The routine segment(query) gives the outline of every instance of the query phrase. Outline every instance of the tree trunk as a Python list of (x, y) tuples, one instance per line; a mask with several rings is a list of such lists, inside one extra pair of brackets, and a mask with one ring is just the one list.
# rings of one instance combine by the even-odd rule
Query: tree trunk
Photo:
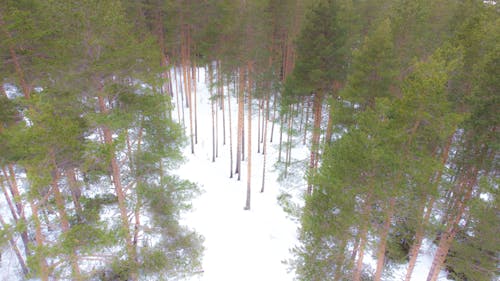
[[(120, 214), (121, 221), (123, 226), (125, 240), (127, 252), (128, 257), (133, 265), (131, 271), (130, 278), (135, 281), (138, 279), (136, 265), (136, 250), (133, 244), (130, 232), (130, 226), (128, 218), (126, 196), (122, 185), (120, 168), (114, 151), (111, 151), (111, 168), (112, 180), (115, 190), (117, 197)], [(103, 125), (102, 128), (105, 143), (111, 147), (113, 143), (112, 132), (107, 126)], [(102, 96), (99, 96), (98, 98), (100, 110), (102, 114), (107, 115), (109, 111)]]
[(266, 171), (267, 151), (267, 134), (268, 128), (269, 108), (269, 94), (266, 94), (266, 100), (267, 98), (266, 107), (266, 114), (265, 118), (263, 118), (265, 121), (264, 125), (263, 140), (263, 147), (262, 152), (264, 156), (263, 163), (262, 185), (260, 193), (263, 193), (265, 188), (265, 177)]
[[(29, 269), (27, 266), (23, 256), (22, 255), (16, 243), (13, 238), (9, 238), (9, 243), (16, 256), (17, 259), (21, 267), (21, 269), (23, 273), (24, 278), (28, 279), (29, 275)], [(0, 213), (0, 222), (3, 228), (5, 229), (8, 227)]]
[[(34, 203), (31, 198), (30, 205), (31, 205), (33, 221), (35, 226), (35, 239), (37, 247), (37, 248), (42, 249), (44, 246), (44, 238), (43, 233), (41, 228), (41, 224), (40, 220), (38, 216), (38, 205)], [(42, 281), (48, 281), (49, 279), (49, 268), (46, 260), (44, 255), (40, 253), (38, 253), (37, 258), (38, 256), (38, 261), (40, 272), (40, 277)]]
[(310, 152), (309, 180), (308, 181), (307, 194), (311, 195), (313, 191), (313, 187), (311, 182), (312, 178), (315, 174), (319, 156), (319, 145), (321, 129), (321, 121), (323, 94), (319, 92), (314, 95), (313, 107), (314, 115), (314, 121), (313, 134)]
[(363, 211), (362, 215), (364, 219), (361, 228), (359, 235), (359, 241), (358, 248), (354, 250), (358, 253), (358, 256), (353, 273), (353, 281), (360, 281), (361, 277), (363, 263), (364, 251), (366, 246), (367, 240), (368, 230), (369, 218), (371, 210), (372, 192), (373, 192), (371, 184), (370, 189), (366, 199), (364, 203)]
[[(55, 157), (53, 153), (51, 154), (52, 161), (54, 165), (54, 169), (52, 179), (52, 187), (55, 200), (58, 211), (61, 224), (61, 228), (63, 233), (67, 233), (69, 231), (70, 227), (66, 211), (64, 200), (62, 196), (60, 191), (58, 182), (59, 178), (57, 166), (55, 162)], [(78, 259), (75, 248), (72, 248), (70, 256), (70, 262), (72, 270), (72, 276), (73, 280), (82, 280), (80, 269), (78, 265)]]
[(234, 177), (233, 176), (233, 150), (232, 131), (232, 122), (231, 117), (232, 113), (231, 108), (231, 101), (230, 99), (231, 93), (229, 90), (229, 80), (228, 82), (228, 96), (227, 100), (228, 104), (228, 108), (229, 128), (229, 140), (230, 146), (229, 144), (230, 156), (230, 178)]
[[(6, 172), (5, 167), (2, 167), (2, 170), (9, 186), (10, 191), (17, 211), (18, 217), (24, 225), (28, 225), (27, 222), (24, 209), (25, 209), (24, 205), (21, 199), (21, 195), (19, 191), (13, 167), (10, 163), (8, 169), (9, 173)], [(25, 253), (26, 257), (30, 257), (29, 246), (29, 239), (28, 235), (27, 230), (21, 231), (21, 238), (23, 242), (25, 249)]]
[[(408, 266), (405, 278), (405, 281), (410, 281), (413, 271), (415, 267), (418, 256), (422, 243), (424, 237), (425, 229), (429, 222), (430, 217), (435, 199), (435, 197), (431, 197), (428, 204), (427, 209), (423, 218), (418, 224), (416, 229), (415, 240), (410, 250)], [(446, 145), (443, 151), (441, 161), (441, 166), (437, 173), (436, 177), (434, 178), (435, 184), (435, 189), (438, 186), (441, 178), (444, 167), (448, 158), (449, 153), (453, 137), (450, 136)], [(425, 202), (428, 197), (424, 197), (421, 204), (423, 210), (419, 214), (423, 213), (425, 206)]]
[(247, 146), (248, 150), (247, 173), (247, 188), (246, 197), (245, 210), (250, 210), (251, 196), (251, 177), (252, 153), (251, 155), (252, 149), (252, 93), (252, 82), (250, 78), (251, 67), (251, 63), (249, 61), (248, 70), (249, 74), (248, 89), (248, 113), (247, 111), (248, 116), (247, 120), (248, 126), (248, 144)]
[[(31, 88), (25, 78), (25, 74), (22, 68), (17, 55), (15, 48), (11, 42), (8, 47), (10, 55), (14, 65), (15, 71), (18, 77), (21, 88), (24, 95), (25, 99), (30, 99), (30, 96)], [(7, 28), (6, 24), (3, 19), (3, 15), (0, 13), (0, 27), (6, 38), (10, 41), (14, 42), (12, 35)]]
[(388, 236), (392, 218), (394, 213), (394, 209), (396, 200), (395, 197), (390, 197), (389, 207), (386, 211), (386, 216), (383, 227), (380, 237), (380, 240), (377, 255), (377, 265), (375, 274), (374, 281), (380, 281), (382, 274), (385, 262), (385, 256), (387, 241)]
[(459, 229), (459, 223), (465, 212), (465, 208), (472, 195), (473, 190), (477, 180), (478, 171), (474, 166), (462, 176), (464, 177), (460, 180), (458, 189), (455, 196), (456, 204), (454, 209), (455, 213), (451, 216), (449, 218), (445, 232), (442, 233), (437, 250), (435, 254), (431, 268), (427, 277), (427, 281), (436, 281), (443, 264), (454, 239)]

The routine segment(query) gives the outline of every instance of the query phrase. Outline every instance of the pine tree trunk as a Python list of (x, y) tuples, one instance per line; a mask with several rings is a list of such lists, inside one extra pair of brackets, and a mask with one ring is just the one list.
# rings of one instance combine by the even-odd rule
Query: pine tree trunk
[[(11, 247), (15, 254), (20, 266), (23, 273), (24, 278), (28, 279), (29, 275), (29, 269), (27, 266), (23, 256), (22, 255), (16, 243), (13, 238), (9, 238), (9, 243)], [(3, 228), (6, 229), (8, 227), (1, 214), (0, 215), (0, 222)]]
[(358, 253), (358, 257), (356, 261), (355, 266), (353, 273), (353, 281), (361, 281), (361, 276), (363, 264), (364, 251), (366, 246), (367, 241), (368, 229), (369, 218), (371, 210), (372, 198), (372, 185), (370, 185), (370, 189), (364, 204), (362, 215), (364, 219), (359, 234), (359, 239), (358, 248), (354, 250)]
[[(433, 206), (435, 199), (436, 198), (432, 196), (427, 206), (427, 209), (423, 218), (421, 222), (417, 225), (415, 237), (415, 240), (410, 250), (409, 255), (409, 259), (408, 266), (405, 278), (405, 281), (410, 281), (413, 271), (415, 267), (418, 256), (422, 243), (424, 237), (425, 227), (428, 225)], [(451, 147), (453, 136), (450, 136), (446, 145), (443, 151), (441, 159), (441, 167), (438, 171), (436, 177), (434, 178), (436, 189), (440, 181), (444, 167), (448, 159), (449, 152)], [(423, 213), (425, 206), (426, 197), (425, 196), (421, 203), (422, 209), (419, 214)]]
[(241, 163), (243, 156), (243, 136), (244, 130), (243, 132), (244, 112), (244, 75), (243, 70), (244, 69), (240, 68), (239, 73), (239, 79), (238, 102), (239, 107), (238, 116), (238, 143), (237, 162), (238, 176), (238, 180), (242, 179), (241, 178)]
[[(16, 178), (15, 177), (15, 173), (12, 165), (10, 163), (8, 166), (9, 175), (6, 171), (4, 166), (2, 170), (9, 186), (10, 191), (17, 211), (18, 217), (24, 225), (28, 225), (27, 222), (24, 209), (25, 209), (24, 205), (21, 199), (21, 194), (20, 194)], [(23, 242), (26, 257), (30, 257), (29, 248), (29, 239), (28, 235), (27, 230), (21, 231), (21, 238)]]
[[(70, 227), (66, 211), (64, 200), (61, 194), (58, 183), (59, 177), (57, 169), (57, 166), (55, 162), (55, 157), (53, 153), (51, 153), (52, 162), (54, 163), (54, 169), (52, 179), (52, 187), (56, 204), (60, 219), (61, 223), (61, 229), (63, 233), (67, 233), (69, 231)], [(70, 262), (72, 270), (72, 276), (73, 280), (82, 280), (80, 269), (78, 265), (78, 260), (75, 248), (72, 248), (70, 256)]]
[(212, 162), (215, 162), (216, 153), (215, 152), (216, 148), (215, 137), (215, 118), (214, 100), (212, 96), (211, 103), (211, 107), (212, 113), (211, 111), (212, 119), (212, 144), (213, 142), (212, 149)]
[(394, 213), (394, 209), (396, 200), (394, 197), (390, 197), (389, 207), (386, 211), (386, 216), (383, 227), (380, 237), (380, 240), (377, 255), (377, 265), (374, 277), (374, 281), (380, 281), (382, 274), (385, 262), (385, 256), (387, 241), (388, 236), (392, 218)]
[(229, 144), (230, 156), (230, 178), (234, 177), (233, 176), (233, 150), (232, 131), (232, 122), (231, 117), (232, 113), (231, 108), (231, 101), (230, 99), (231, 93), (229, 89), (229, 80), (228, 82), (228, 96), (227, 100), (228, 104), (228, 108), (229, 128), (229, 140), (230, 146)]
[[(129, 259), (134, 266), (131, 269), (130, 278), (135, 281), (138, 279), (136, 268), (136, 250), (133, 244), (130, 232), (130, 226), (128, 218), (126, 196), (122, 185), (120, 168), (114, 151), (111, 151), (111, 170), (112, 180), (115, 190), (117, 196), (118, 204), (123, 231), (126, 245), (127, 254)], [(113, 142), (112, 133), (110, 129), (107, 126), (103, 125), (102, 128), (105, 144), (112, 146)], [(100, 110), (102, 114), (107, 115), (109, 111), (102, 96), (99, 96), (98, 98)]]
[(276, 95), (277, 97), (276, 91), (273, 96), (273, 119), (271, 129), (270, 143), (274, 142), (273, 141), (274, 130), (274, 126), (276, 121), (276, 115), (277, 99)]
[(445, 232), (442, 233), (437, 250), (434, 257), (427, 279), (427, 281), (436, 281), (443, 264), (454, 239), (459, 229), (459, 223), (465, 212), (465, 208), (472, 195), (473, 190), (477, 180), (478, 170), (473, 166), (463, 177), (460, 181), (459, 184), (455, 199), (456, 203), (454, 210), (454, 214), (449, 218)]
[(81, 193), (80, 187), (78, 185), (76, 178), (75, 172), (73, 168), (67, 168), (65, 172), (69, 185), (72, 198), (76, 213), (79, 218), (82, 218), (83, 214), (83, 212), (80, 201)]
[[(13, 46), (11, 42), (8, 47), (11, 58), (14, 65), (15, 72), (18, 77), (21, 88), (24, 95), (25, 99), (30, 99), (30, 96), (31, 88), (25, 78), (25, 74), (22, 68), (14, 46)], [(6, 41), (12, 41), (14, 42), (12, 35), (7, 28), (7, 27), (3, 19), (3, 16), (0, 12), (0, 27), (5, 36), (8, 40)]]
[(266, 103), (266, 115), (264, 119), (265, 121), (264, 125), (263, 140), (263, 147), (262, 152), (264, 156), (263, 163), (262, 185), (260, 193), (263, 193), (265, 188), (265, 177), (266, 171), (267, 151), (267, 134), (268, 128), (269, 108), (269, 94), (267, 94), (266, 97), (267, 102)]
[(323, 94), (319, 92), (315, 94), (313, 103), (314, 119), (313, 135), (312, 140), (310, 152), (310, 158), (309, 175), (310, 179), (308, 181), (307, 194), (311, 195), (313, 191), (313, 187), (311, 182), (311, 178), (315, 175), (317, 165), (319, 156), (319, 143), (321, 130), (320, 126), (322, 117), (322, 108)]
[(194, 102), (194, 118), (195, 134), (194, 132), (195, 138), (195, 144), (199, 143), (198, 142), (198, 135), (197, 116), (197, 93), (196, 74), (196, 67), (193, 67), (192, 70), (193, 77), (192, 78), (193, 84)]
[(218, 85), (220, 86), (221, 102), (222, 115), (223, 135), (223, 145), (226, 145), (226, 134), (225, 115), (225, 111), (224, 92), (224, 83), (221, 70), (220, 63), (219, 61), (217, 62), (218, 66), (217, 70), (218, 76)]
[(307, 135), (308, 128), (309, 123), (309, 119), (310, 103), (308, 99), (308, 97), (306, 97), (306, 114), (304, 128), (303, 145), (306, 145)]
[[(42, 249), (44, 246), (44, 236), (41, 227), (41, 223), (38, 214), (38, 205), (34, 203), (31, 198), (30, 205), (31, 205), (33, 221), (35, 226), (35, 239), (37, 248)], [(38, 260), (39, 270), (40, 277), (42, 281), (49, 281), (49, 268), (46, 260), (44, 254), (37, 254)]]
[(260, 153), (260, 148), (261, 130), (261, 111), (262, 113), (261, 106), (261, 102), (259, 99), (258, 103), (259, 107), (258, 105), (258, 126), (257, 147), (257, 153)]
[(252, 153), (251, 155), (252, 149), (252, 93), (252, 82), (250, 78), (251, 76), (251, 64), (249, 61), (248, 68), (249, 77), (248, 86), (248, 108), (247, 112), (248, 116), (247, 120), (248, 126), (248, 144), (247, 146), (248, 150), (247, 173), (247, 188), (246, 197), (245, 210), (250, 210), (251, 196), (251, 177)]

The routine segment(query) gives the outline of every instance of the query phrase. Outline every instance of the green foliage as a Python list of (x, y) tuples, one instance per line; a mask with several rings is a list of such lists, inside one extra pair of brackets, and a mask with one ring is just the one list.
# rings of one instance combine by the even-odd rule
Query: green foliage
[(297, 61), (292, 76), (286, 81), (285, 88), (285, 94), (293, 97), (299, 95), (309, 95), (314, 92), (330, 92), (333, 88), (333, 81), (342, 81), (345, 76), (349, 51), (346, 46), (347, 34), (347, 30), (346, 23), (341, 21), (342, 17), (343, 9), (342, 1), (328, 0), (315, 1), (306, 17), (305, 22), (297, 41)]

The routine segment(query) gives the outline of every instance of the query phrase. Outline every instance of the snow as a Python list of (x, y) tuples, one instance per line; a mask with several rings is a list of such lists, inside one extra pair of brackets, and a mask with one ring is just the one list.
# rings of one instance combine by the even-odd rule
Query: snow
[[(278, 174), (273, 167), (277, 159), (276, 149), (271, 145), (267, 146), (268, 151), (265, 192), (260, 194), (262, 180), (263, 156), (257, 152), (257, 114), (252, 121), (252, 176), (251, 209), (247, 211), (243, 209), (246, 197), (247, 175), (247, 156), (245, 151), (245, 160), (242, 164), (241, 180), (237, 182), (236, 175), (230, 180), (229, 137), (229, 130), (226, 126), (226, 145), (222, 146), (222, 118), (220, 110), (219, 115), (219, 157), (212, 163), (212, 131), (211, 118), (198, 118), (198, 130), (199, 142), (195, 147), (195, 155), (191, 154), (189, 144), (184, 151), (188, 161), (176, 172), (181, 177), (197, 183), (203, 193), (193, 201), (194, 210), (184, 216), (184, 222), (203, 235), (205, 250), (203, 261), (203, 273), (196, 276), (191, 280), (241, 280), (293, 280), (293, 275), (287, 272), (287, 266), (282, 262), (289, 258), (289, 250), (296, 242), (297, 226), (276, 202), (281, 190), (277, 181)], [(198, 84), (198, 116), (211, 116), (211, 106), (208, 91), (203, 84)], [(233, 158), (236, 151), (236, 133), (237, 107), (232, 98), (233, 150)], [(186, 113), (186, 127), (189, 118)], [(225, 126), (229, 125), (227, 116)], [(252, 112), (257, 113), (257, 106)], [(278, 131), (275, 126), (275, 136)], [(270, 133), (271, 122), (268, 128)]]

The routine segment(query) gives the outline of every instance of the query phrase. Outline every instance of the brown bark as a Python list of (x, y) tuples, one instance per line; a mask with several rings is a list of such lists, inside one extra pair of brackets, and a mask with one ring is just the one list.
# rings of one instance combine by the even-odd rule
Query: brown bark
[(394, 209), (396, 200), (395, 197), (391, 197), (389, 203), (389, 207), (386, 211), (386, 215), (383, 227), (381, 232), (379, 245), (377, 255), (377, 265), (374, 277), (374, 281), (380, 281), (385, 262), (385, 255), (387, 240), (391, 223), (392, 218), (394, 213)]
[[(21, 88), (25, 98), (29, 100), (30, 96), (31, 88), (25, 78), (25, 74), (22, 68), (14, 46), (12, 45), (14, 44), (9, 44), (8, 48), (9, 50), (10, 55), (14, 65), (15, 72), (18, 77)], [(0, 12), (0, 27), (5, 36), (11, 41), (13, 41), (14, 40), (9, 30), (8, 30), (2, 14)]]
[[(55, 157), (53, 153), (51, 153), (52, 161), (54, 165), (54, 169), (52, 177), (52, 188), (56, 204), (58, 211), (61, 224), (61, 228), (63, 233), (67, 233), (69, 231), (70, 227), (63, 197), (62, 197), (58, 182), (59, 178), (59, 174), (57, 170), (57, 166), (55, 162)], [(70, 256), (70, 262), (72, 270), (72, 276), (73, 280), (82, 280), (80, 269), (78, 265), (78, 258), (75, 249), (72, 249)]]
[[(16, 243), (13, 238), (9, 238), (9, 243), (16, 256), (17, 259), (21, 267), (22, 272), (24, 277), (27, 278), (29, 274), (29, 270), (23, 257)], [(7, 227), (7, 225), (0, 213), (0, 222), (3, 228), (6, 229)]]
[[(37, 247), (41, 250), (44, 246), (44, 236), (41, 227), (41, 223), (38, 214), (38, 208), (40, 207), (31, 200), (30, 203), (32, 211), (32, 215), (35, 228), (35, 239)], [(37, 257), (40, 271), (40, 277), (42, 281), (49, 281), (49, 268), (47, 262), (43, 253), (38, 253)]]
[[(10, 163), (8, 169), (9, 173), (7, 173), (5, 167), (1, 167), (3, 172), (13, 199), (16, 209), (18, 217), (24, 225), (28, 225), (25, 215), (24, 209), (24, 205), (21, 199), (21, 195), (19, 191), (13, 167)], [(21, 231), (21, 238), (23, 242), (26, 257), (30, 256), (29, 249), (29, 240), (27, 230)]]
[(435, 254), (431, 268), (427, 277), (427, 281), (436, 281), (454, 239), (459, 229), (459, 223), (465, 212), (466, 206), (472, 195), (473, 190), (477, 180), (478, 170), (472, 166), (460, 180), (455, 199), (456, 202), (454, 212), (449, 218), (446, 229), (441, 235), (437, 250)]
[(359, 235), (359, 241), (358, 248), (353, 250), (358, 253), (358, 257), (356, 261), (355, 266), (353, 273), (353, 281), (360, 281), (362, 271), (364, 252), (366, 245), (367, 241), (368, 229), (369, 218), (371, 210), (372, 198), (372, 188), (370, 185), (370, 189), (364, 204), (362, 215), (364, 221), (362, 224)]
[(78, 216), (81, 216), (83, 213), (80, 201), (81, 193), (80, 187), (78, 185), (74, 169), (70, 168), (66, 169), (65, 173), (68, 180), (69, 185), (73, 202), (75, 207), (76, 212)]
[[(409, 255), (409, 259), (408, 266), (405, 278), (405, 281), (410, 281), (413, 271), (415, 267), (418, 256), (422, 243), (424, 237), (425, 229), (429, 222), (430, 217), (435, 199), (435, 197), (431, 197), (428, 204), (423, 218), (418, 224), (416, 229), (415, 240), (410, 250)], [(448, 158), (449, 153), (451, 146), (452, 140), (452, 136), (450, 136), (446, 145), (442, 153), (441, 160), (441, 167), (438, 171), (434, 180), (435, 189), (440, 181), (444, 167)], [(426, 197), (423, 198), (421, 205), (422, 210), (418, 213), (420, 214), (424, 212)]]
[[(123, 188), (121, 180), (121, 174), (117, 159), (114, 150), (111, 153), (111, 167), (112, 181), (114, 186), (118, 201), (118, 206), (119, 208), (121, 221), (123, 225), (124, 235), (126, 246), (127, 254), (129, 258), (132, 263), (136, 263), (136, 250), (133, 245), (131, 236), (130, 231), (130, 224), (128, 218), (127, 208), (126, 203), (126, 195)], [(110, 129), (107, 126), (103, 125), (102, 128), (105, 144), (112, 146), (113, 142), (112, 133)], [(102, 96), (98, 96), (99, 106), (101, 113), (106, 115), (109, 111)], [(134, 264), (131, 270), (130, 276), (132, 280), (137, 280), (137, 274), (136, 269)]]

